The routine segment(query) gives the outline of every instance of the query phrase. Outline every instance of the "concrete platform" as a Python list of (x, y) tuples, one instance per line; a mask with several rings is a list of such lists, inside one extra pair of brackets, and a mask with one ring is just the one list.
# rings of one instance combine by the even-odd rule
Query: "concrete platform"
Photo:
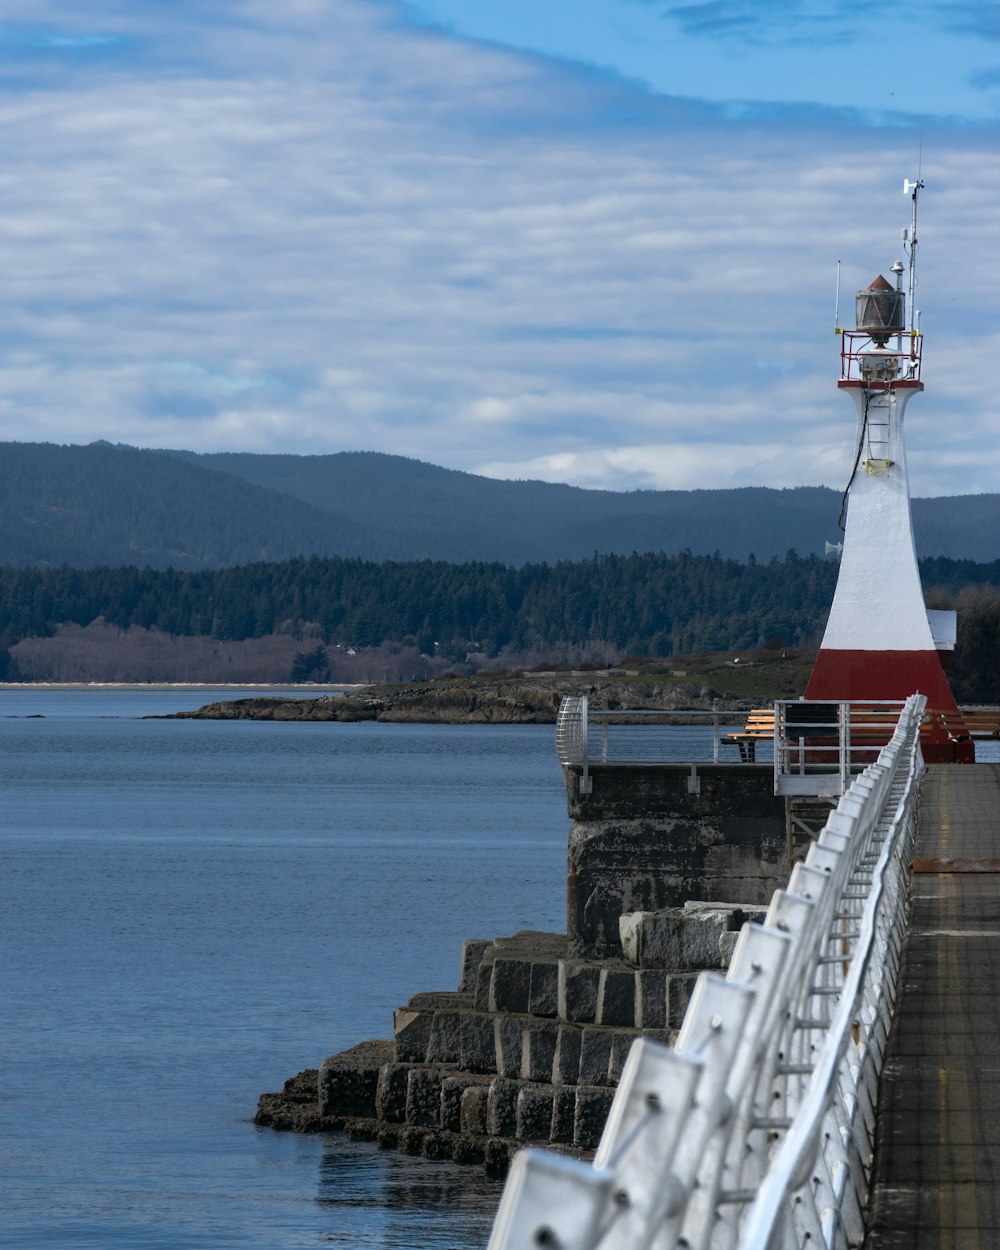
[(1000, 765), (931, 765), (923, 785), (913, 876), (910, 932), (905, 946), (900, 997), (892, 1028), (880, 1094), (876, 1162), (866, 1250), (979, 1250), (1000, 1245), (1000, 861)]

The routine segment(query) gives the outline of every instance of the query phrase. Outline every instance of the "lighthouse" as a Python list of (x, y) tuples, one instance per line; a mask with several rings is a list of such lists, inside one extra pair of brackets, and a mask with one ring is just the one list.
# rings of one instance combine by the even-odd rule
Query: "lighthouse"
[[(821, 647), (805, 692), (805, 699), (868, 702), (904, 700), (914, 692), (927, 696), (930, 717), (921, 740), (927, 762), (974, 762), (974, 747), (965, 730), (942, 663), (954, 636), (948, 614), (936, 613), (937, 641), (925, 608), (914, 543), (904, 440), (904, 413), (911, 398), (924, 389), (921, 374), (923, 339), (913, 305), (916, 277), (918, 181), (903, 184), (912, 201), (911, 227), (902, 233), (910, 264), (894, 262), (894, 282), (880, 275), (856, 296), (856, 329), (840, 330), (841, 366), (838, 388), (852, 397), (857, 419), (850, 480), (845, 494), (846, 522), (838, 581)], [(903, 289), (903, 273), (908, 273), (908, 290)]]

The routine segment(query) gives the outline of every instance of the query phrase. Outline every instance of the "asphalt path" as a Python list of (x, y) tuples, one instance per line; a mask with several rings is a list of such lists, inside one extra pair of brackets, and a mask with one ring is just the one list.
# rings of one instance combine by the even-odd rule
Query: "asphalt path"
[(993, 1250), (1000, 1241), (1000, 764), (930, 766), (923, 784), (912, 880), (910, 927), (903, 954), (900, 994), (890, 1035), (880, 1091), (875, 1172), (866, 1250)]

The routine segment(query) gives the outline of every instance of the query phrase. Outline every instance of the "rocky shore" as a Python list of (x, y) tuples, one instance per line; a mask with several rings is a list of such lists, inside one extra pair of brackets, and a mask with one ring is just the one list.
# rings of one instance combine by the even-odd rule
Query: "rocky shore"
[[(359, 722), (363, 721), (474, 724), (553, 724), (563, 696), (588, 694), (592, 708), (622, 709), (711, 710), (717, 695), (710, 687), (684, 683), (676, 684), (619, 679), (589, 673), (572, 675), (530, 674), (515, 678), (477, 678), (439, 679), (410, 685), (370, 686), (341, 695), (305, 698), (259, 697), (211, 703), (192, 711), (171, 714), (173, 718)], [(743, 711), (750, 705), (731, 696), (717, 701), (721, 710)]]

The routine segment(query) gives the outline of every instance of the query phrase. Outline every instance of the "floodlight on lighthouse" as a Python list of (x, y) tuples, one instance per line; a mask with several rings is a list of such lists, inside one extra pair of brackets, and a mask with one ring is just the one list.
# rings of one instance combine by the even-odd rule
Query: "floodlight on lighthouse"
[(905, 328), (905, 297), (903, 291), (895, 287), (880, 275), (869, 287), (856, 293), (856, 328), (870, 337), (877, 347), (884, 347), (891, 335), (902, 333)]

